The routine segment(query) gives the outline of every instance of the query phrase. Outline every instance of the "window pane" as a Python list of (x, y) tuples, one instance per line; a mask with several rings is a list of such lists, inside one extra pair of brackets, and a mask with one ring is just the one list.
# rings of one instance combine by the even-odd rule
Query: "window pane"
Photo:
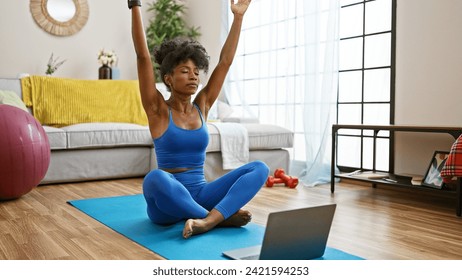
[(377, 33), (375, 32), (391, 31), (391, 17), (392, 13), (391, 8), (391, 0), (374, 0), (376, 1), (367, 2), (366, 7), (365, 26), (366, 34)]
[(259, 102), (259, 94), (260, 90), (259, 89), (259, 85), (258, 81), (254, 80), (250, 81), (246, 81), (245, 84), (245, 94), (246, 102), (249, 104), (258, 104)]
[(350, 72), (343, 72), (339, 73), (339, 94), (338, 98), (339, 102), (360, 102), (362, 99), (362, 71), (352, 71)]
[(385, 171), (389, 171), (389, 139), (377, 139), (376, 148), (376, 169), (379, 170)]
[(228, 101), (230, 105), (240, 105), (241, 103), (241, 101), (239, 97), (239, 92), (241, 92), (239, 88), (240, 83), (235, 82), (231, 82), (227, 85), (229, 85), (229, 91), (234, 94), (230, 94), (226, 97), (228, 97)]
[(260, 33), (258, 29), (249, 29), (244, 34), (244, 49), (245, 53), (253, 53), (259, 50), (259, 43), (261, 40), (264, 33)]
[(337, 142), (337, 164), (340, 166), (348, 166), (358, 168), (360, 167), (360, 154), (361, 140), (359, 137), (339, 136)]
[(358, 69), (362, 67), (362, 63), (363, 39), (361, 38), (356, 38), (354, 39), (340, 40), (339, 51), (339, 66), (340, 70)]
[(275, 16), (273, 19), (276, 21), (282, 21), (287, 19), (287, 3), (284, 2), (286, 1), (273, 1), (272, 5), (273, 5), (278, 8), (274, 9), (273, 8), (273, 12), (275, 9)]
[(279, 49), (286, 48), (288, 45), (287, 36), (289, 29), (290, 31), (289, 26), (286, 21), (278, 23), (275, 26), (276, 28), (272, 30), (273, 34), (273, 36), (277, 38), (276, 43), (276, 48)]
[(361, 105), (359, 104), (339, 104), (338, 107), (338, 122), (341, 124), (361, 124)]
[(273, 90), (271, 92), (269, 82), (270, 84), (271, 79), (261, 79), (257, 81), (260, 87), (260, 98), (259, 103), (262, 104), (274, 104), (276, 100), (276, 97)]
[[(304, 115), (302, 106), (297, 106), (295, 109), (295, 118), (298, 120), (303, 120), (303, 115)], [(297, 122), (293, 125), (295, 125), (295, 132), (303, 132), (304, 130), (304, 122)]]
[(390, 105), (388, 104), (365, 104), (364, 107), (364, 124), (379, 125), (386, 125), (390, 123), (389, 117), (390, 113)]
[(287, 48), (278, 52), (277, 61), (278, 64), (277, 71), (278, 76), (287, 76), (294, 75), (297, 68), (296, 66), (297, 62), (296, 55), (296, 51), (294, 47), (290, 47), (292, 48)]
[(363, 34), (363, 5), (355, 5), (353, 6), (349, 6), (341, 9), (340, 14), (340, 37), (342, 38), (356, 36)]
[(367, 36), (365, 40), (365, 68), (374, 67), (390, 66), (391, 60), (391, 36), (389, 32), (385, 34), (375, 35), (371, 36)]
[(275, 124), (280, 126), (282, 127), (286, 127), (287, 121), (289, 119), (293, 119), (292, 117), (293, 111), (287, 110), (290, 108), (283, 103), (278, 103), (282, 105), (277, 105), (273, 107), (273, 112), (275, 119)]
[[(254, 30), (258, 32), (259, 40), (256, 40), (254, 36), (253, 38), (250, 36), (246, 36), (246, 46), (247, 44), (251, 44), (255, 45), (247, 47), (250, 49), (254, 48), (258, 46), (258, 51), (260, 52), (264, 52), (270, 50), (273, 45), (274, 47), (274, 42), (272, 41), (276, 39), (276, 36), (273, 36), (273, 34), (272, 29), (275, 27), (272, 25), (266, 25)], [(255, 31), (251, 33), (255, 34)], [(245, 34), (247, 33), (246, 31)]]
[(390, 69), (377, 69), (375, 70), (366, 70), (364, 73), (364, 101), (369, 102), (375, 101), (390, 102)]
[(260, 57), (258, 54), (252, 54), (254, 55), (249, 55), (245, 57), (244, 74), (245, 79), (254, 79), (259, 77), (259, 73)]
[[(388, 153), (389, 149), (389, 139), (376, 139), (376, 163), (375, 169), (382, 171), (388, 171), (389, 165), (389, 157)], [(373, 138), (368, 137), (363, 139), (363, 168), (369, 169), (373, 169)]]
[(305, 143), (305, 139), (304, 135), (300, 133), (296, 133), (295, 135), (294, 133), (294, 148), (295, 146), (293, 156), (295, 160), (305, 161), (306, 160)]
[(233, 72), (233, 81), (240, 80), (244, 79), (243, 78), (244, 65), (245, 61), (245, 57), (239, 56), (234, 59), (233, 67), (235, 67), (236, 71)]
[(276, 85), (276, 104), (284, 104), (293, 103), (293, 90), (294, 82), (293, 78), (289, 77), (284, 77), (280, 78), (277, 78)]
[[(245, 107), (245, 110), (241, 107), (239, 112), (245, 112), (240, 114), (240, 115), (246, 117), (253, 117), (258, 116), (259, 111), (259, 107), (254, 105), (253, 105)], [(234, 106), (233, 109), (234, 111)], [(249, 111), (251, 112), (248, 112)]]
[(260, 90), (261, 98), (257, 103), (263, 104), (275, 104), (276, 102), (276, 83), (275, 79), (267, 78), (269, 79), (265, 79), (259, 80), (259, 84), (261, 85), (261, 92)]
[[(252, 8), (257, 9), (261, 12), (257, 13), (253, 13), (255, 14), (259, 14), (260, 18), (260, 23), (256, 26), (263, 26), (271, 22), (273, 22), (275, 16), (273, 12), (274, 10), (275, 9), (263, 1), (256, 1), (259, 5)], [(230, 19), (229, 21), (231, 24), (232, 20), (232, 16), (230, 16)], [(254, 4), (253, 2), (252, 5)]]
[(304, 92), (306, 80), (304, 75), (302, 76), (300, 75), (295, 77), (295, 88), (294, 92), (295, 96), (294, 102), (297, 104), (302, 104), (304, 101)]
[(296, 18), (296, 36), (295, 41), (296, 39), (296, 45), (301, 45), (305, 43), (306, 42), (305, 37), (305, 23), (306, 21), (304, 16), (300, 16)]
[(368, 137), (364, 137), (366, 138), (363, 138), (363, 168), (370, 169), (374, 168), (373, 167), (373, 139)]
[(297, 30), (296, 27), (296, 19), (292, 19), (288, 21), (287, 22), (287, 23), (283, 25), (283, 31), (286, 35), (287, 46), (292, 47), (296, 45)]
[(260, 105), (259, 110), (259, 118), (265, 120), (266, 123), (275, 123), (276, 121), (275, 113), (274, 110), (274, 106), (270, 105)]
[(306, 65), (305, 60), (306, 62), (305, 55), (306, 53), (304, 48), (302, 47), (297, 47), (295, 51), (296, 53), (296, 60), (295, 64), (296, 70), (295, 70), (297, 74), (302, 75), (306, 73)]

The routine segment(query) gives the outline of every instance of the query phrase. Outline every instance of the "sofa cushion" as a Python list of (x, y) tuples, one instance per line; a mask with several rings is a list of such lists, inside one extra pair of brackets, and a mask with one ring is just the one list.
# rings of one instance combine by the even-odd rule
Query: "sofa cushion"
[(249, 150), (275, 149), (284, 148), (289, 148), (293, 147), (294, 133), (287, 129), (279, 126), (267, 124), (247, 123), (249, 124), (242, 124), (247, 128), (249, 136)]
[(3, 90), (7, 90), (14, 91), (21, 99), (22, 97), (21, 90), (21, 86), (20, 79), (10, 78), (0, 78), (0, 89)]
[(52, 150), (59, 150), (66, 149), (67, 147), (67, 140), (66, 133), (63, 129), (47, 126), (43, 126), (44, 129), (48, 137), (49, 142), (51, 151)]
[[(20, 79), (16, 78), (0, 78), (0, 89), (3, 90), (7, 90), (15, 92), (18, 97), (22, 100), (22, 94), (21, 83)], [(32, 113), (31, 109), (29, 108), (27, 108), (28, 112)]]
[(61, 128), (67, 133), (67, 149), (93, 148), (109, 147), (120, 146), (153, 146), (153, 142), (148, 128), (149, 127), (135, 124), (123, 123), (85, 123), (81, 124), (77, 124)]
[[(249, 123), (241, 123), (247, 129), (249, 138), (249, 150), (267, 150), (285, 148), (289, 148), (293, 146), (294, 133), (289, 130), (279, 126), (267, 124)], [(210, 137), (210, 141), (207, 148), (207, 152), (217, 152), (221, 150), (220, 145), (220, 135), (216, 127), (210, 124), (208, 124), (209, 133)]]

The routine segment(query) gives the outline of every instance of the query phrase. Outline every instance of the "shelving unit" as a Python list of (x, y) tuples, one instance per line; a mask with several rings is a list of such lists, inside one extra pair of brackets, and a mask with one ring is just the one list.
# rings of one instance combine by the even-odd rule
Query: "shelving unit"
[(368, 130), (373, 131), (373, 166), (370, 171), (376, 171), (376, 142), (379, 131), (389, 131), (391, 135), (396, 131), (430, 133), (446, 133), (452, 135), (456, 140), (462, 133), (462, 127), (446, 127), (442, 126), (436, 127), (412, 126), (408, 125), (350, 125), (334, 124), (332, 128), (332, 148), (331, 171), (331, 193), (334, 193), (335, 189), (335, 178), (344, 178), (371, 183), (374, 188), (378, 184), (383, 184), (401, 187), (418, 189), (432, 191), (444, 191), (453, 194), (456, 198), (457, 201), (456, 212), (457, 217), (462, 215), (462, 181), (459, 177), (456, 187), (456, 190), (440, 190), (412, 184), (411, 181), (412, 178), (407, 176), (402, 176), (394, 174), (394, 160), (392, 156), (390, 159), (388, 177), (394, 181), (388, 181), (381, 179), (374, 179), (360, 178), (346, 174), (336, 174), (337, 142), (338, 133), (341, 129), (364, 130)]

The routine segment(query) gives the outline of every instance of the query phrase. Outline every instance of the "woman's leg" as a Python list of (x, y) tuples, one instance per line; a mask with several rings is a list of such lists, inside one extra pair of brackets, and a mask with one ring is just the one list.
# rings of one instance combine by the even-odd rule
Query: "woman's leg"
[(162, 170), (156, 169), (147, 174), (143, 182), (143, 193), (147, 203), (147, 210), (149, 218), (154, 222), (160, 224), (170, 224), (189, 218), (205, 218), (209, 212), (195, 201), (194, 200), (189, 192), (173, 175)]
[(264, 183), (269, 173), (269, 169), (266, 164), (260, 161), (254, 161), (229, 172), (220, 178), (212, 182), (205, 185), (198, 194), (194, 196), (196, 201), (210, 211), (206, 218), (202, 219), (189, 219), (186, 223), (183, 231), (183, 235), (186, 239), (192, 235), (205, 232), (220, 224), (239, 226), (247, 224), (250, 220), (251, 214), (247, 211), (240, 210), (245, 204), (251, 200), (260, 189)]
[(214, 208), (217, 210), (227, 219), (239, 210), (252, 199), (265, 183), (269, 173), (269, 169), (267, 165), (261, 161), (254, 161), (240, 167), (207, 184), (195, 198), (196, 201), (205, 208), (209, 210)]

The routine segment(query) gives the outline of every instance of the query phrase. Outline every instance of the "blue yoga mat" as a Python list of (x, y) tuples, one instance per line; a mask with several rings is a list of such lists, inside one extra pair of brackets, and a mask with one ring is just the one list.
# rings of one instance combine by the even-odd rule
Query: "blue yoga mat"
[[(167, 259), (174, 260), (224, 260), (229, 259), (221, 255), (223, 251), (245, 247), (258, 245), (262, 243), (265, 227), (252, 223), (240, 228), (229, 227), (217, 228), (204, 234), (196, 235), (188, 239), (182, 238), (183, 222), (178, 223), (168, 226), (162, 226), (152, 223), (146, 215), (146, 204), (143, 195), (135, 195), (77, 200), (69, 201), (70, 204), (95, 219), (130, 239)], [(333, 248), (328, 247), (321, 259), (334, 260), (354, 260), (363, 259)]]

